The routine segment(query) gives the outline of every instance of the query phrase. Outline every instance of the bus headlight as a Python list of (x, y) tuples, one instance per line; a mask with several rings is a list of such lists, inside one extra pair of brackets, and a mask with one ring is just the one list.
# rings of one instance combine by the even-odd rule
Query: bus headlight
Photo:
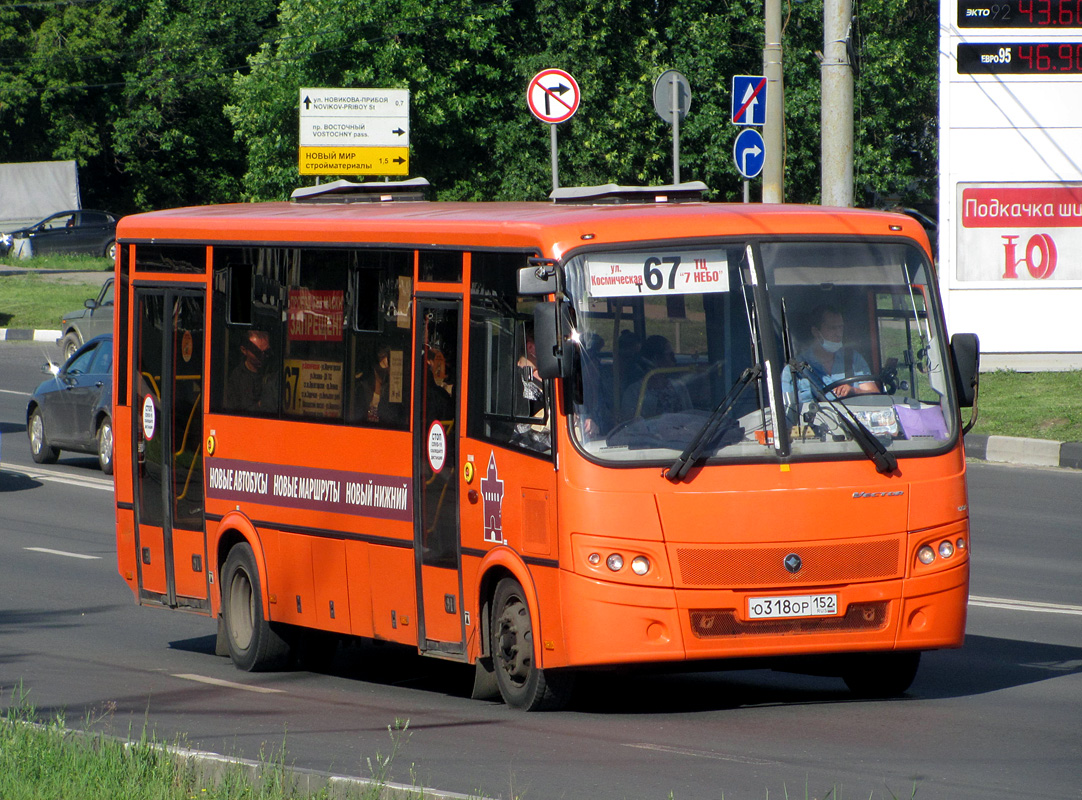
[(955, 551), (953, 543), (948, 540), (943, 540), (938, 547), (939, 555), (945, 559), (952, 557)]
[(932, 563), (936, 559), (936, 554), (931, 546), (925, 545), (920, 547), (917, 553), (917, 556), (921, 563), (927, 565)]
[(631, 568), (634, 573), (641, 576), (646, 574), (650, 568), (650, 561), (644, 556), (636, 556), (631, 563)]
[(616, 572), (620, 571), (624, 564), (623, 556), (617, 553), (615, 553), (608, 556), (606, 564), (611, 571)]

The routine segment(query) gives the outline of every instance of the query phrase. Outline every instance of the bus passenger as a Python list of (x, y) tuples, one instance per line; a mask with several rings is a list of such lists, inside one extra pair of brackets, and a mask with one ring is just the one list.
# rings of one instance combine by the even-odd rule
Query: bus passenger
[(390, 359), (390, 347), (384, 344), (379, 346), (374, 362), (368, 369), (359, 374), (358, 397), (358, 408), (363, 410), (364, 418), (368, 423), (387, 425), (399, 425), (405, 422), (405, 413), (401, 403), (391, 402)]
[(516, 423), (515, 429), (516, 438), (529, 444), (533, 450), (548, 451), (551, 447), (551, 436), (544, 395), (544, 386), (537, 369), (535, 344), (532, 331), (527, 326), (524, 339), (524, 354), (517, 358), (516, 365), (521, 387), (521, 411), (517, 412), (521, 416), (528, 416), (538, 419), (537, 423)]
[(583, 436), (590, 438), (598, 437), (612, 427), (612, 388), (610, 383), (604, 379), (602, 372), (602, 352), (604, 345), (604, 337), (589, 331), (583, 338), (583, 345), (579, 351), (581, 368), (579, 375), (581, 388), (582, 406), (580, 411)]
[(672, 374), (678, 371), (674, 349), (666, 337), (661, 335), (651, 335), (643, 343), (639, 357), (647, 368), (643, 378), (625, 389), (621, 399), (622, 411), (625, 419), (640, 417), (648, 418), (667, 413), (686, 411), (693, 407), (687, 387), (674, 379)]
[(235, 366), (228, 376), (225, 388), (224, 404), (226, 409), (232, 411), (273, 413), (277, 411), (278, 393), (277, 371), (270, 363), (272, 353), (269, 334), (260, 330), (249, 330), (240, 347), (243, 360)]

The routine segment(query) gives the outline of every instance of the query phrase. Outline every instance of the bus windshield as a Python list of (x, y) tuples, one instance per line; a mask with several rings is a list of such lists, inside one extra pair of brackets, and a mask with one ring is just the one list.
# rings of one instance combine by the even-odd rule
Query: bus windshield
[(571, 392), (571, 430), (576, 443), (593, 459), (621, 463), (668, 463), (696, 441), (698, 459), (862, 457), (873, 439), (895, 456), (940, 452), (953, 438), (957, 415), (946, 372), (948, 357), (926, 256), (916, 245), (896, 240), (824, 241), (762, 241), (582, 253), (566, 262), (566, 285), (574, 310), (574, 335), (579, 357)]

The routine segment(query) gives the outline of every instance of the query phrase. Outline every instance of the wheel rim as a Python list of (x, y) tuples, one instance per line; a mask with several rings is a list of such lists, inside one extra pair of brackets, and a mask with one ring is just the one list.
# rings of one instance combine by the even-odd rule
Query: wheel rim
[(113, 442), (113, 436), (111, 426), (108, 422), (101, 426), (99, 437), (99, 460), (103, 468), (108, 467), (112, 460)]
[(513, 684), (520, 687), (527, 682), (533, 663), (532, 630), (527, 606), (519, 598), (513, 597), (508, 600), (497, 622), (497, 650), (496, 657), (499, 667)]
[(35, 413), (32, 417), (30, 425), (30, 437), (32, 452), (35, 454), (40, 454), (42, 450), (44, 441), (43, 428), (43, 424), (39, 413)]
[(234, 574), (230, 583), (229, 600), (229, 632), (234, 645), (241, 650), (247, 650), (251, 643), (254, 631), (255, 605), (255, 597), (251, 580), (245, 571), (237, 570)]

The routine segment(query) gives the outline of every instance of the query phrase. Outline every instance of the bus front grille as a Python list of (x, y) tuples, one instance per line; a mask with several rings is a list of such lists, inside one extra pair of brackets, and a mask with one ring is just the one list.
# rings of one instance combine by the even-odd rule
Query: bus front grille
[(757, 620), (741, 621), (732, 609), (694, 609), (689, 611), (692, 632), (697, 638), (706, 639), (747, 636), (826, 633), (881, 630), (888, 624), (890, 601), (851, 604), (844, 616)]
[[(815, 544), (771, 545), (744, 547), (700, 547), (682, 546), (675, 548), (679, 585), (700, 588), (743, 588), (833, 584), (892, 579), (903, 576), (901, 537), (896, 537)], [(794, 573), (786, 568), (786, 562), (792, 553), (799, 557), (800, 567)]]

